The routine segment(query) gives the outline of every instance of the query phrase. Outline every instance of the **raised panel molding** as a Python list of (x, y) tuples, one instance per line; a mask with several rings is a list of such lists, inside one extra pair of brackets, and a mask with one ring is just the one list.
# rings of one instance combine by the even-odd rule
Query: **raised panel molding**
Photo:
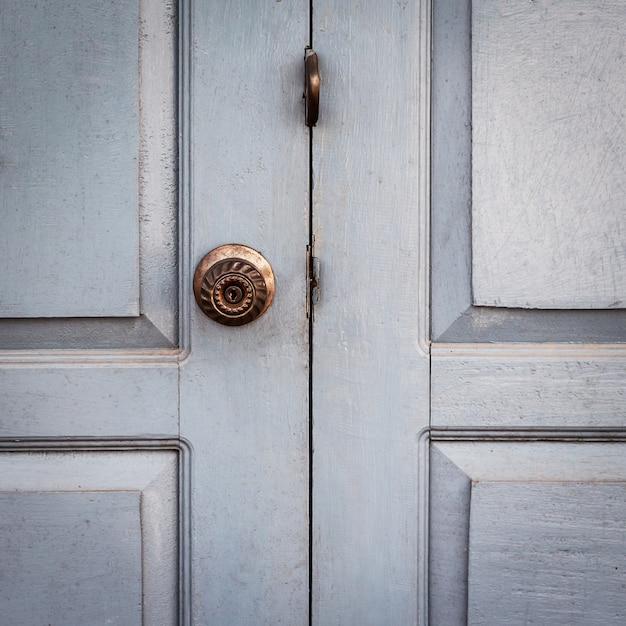
[[(472, 214), (473, 210), (472, 181), (473, 120), (472, 101), (472, 1), (437, 0), (433, 5), (432, 34), (431, 125), (431, 221), (432, 311), (431, 336), (434, 341), (447, 343), (524, 342), (579, 342), (615, 343), (626, 341), (626, 312), (622, 310), (584, 310), (585, 304), (572, 302), (583, 310), (528, 309), (491, 306), (475, 306), (472, 284)], [(608, 212), (608, 222), (621, 223), (623, 211), (618, 207)], [(618, 247), (614, 271), (623, 273), (623, 260)], [(609, 297), (592, 306), (621, 306)], [(532, 3), (529, 10), (540, 11), (545, 3)], [(488, 256), (494, 251), (490, 249), (484, 252)], [(613, 228), (612, 239), (619, 228)], [(617, 194), (620, 203), (623, 194)]]
[(529, 615), (536, 623), (583, 624), (622, 624), (626, 607), (623, 601), (623, 568), (626, 564), (626, 530), (624, 503), (626, 484), (626, 429), (618, 428), (554, 430), (537, 428), (532, 430), (512, 429), (426, 429), (419, 438), (420, 498), (420, 579), (417, 593), (429, 600), (421, 606), (419, 624), (525, 624)]
[(16, 607), (22, 609), (20, 623), (37, 625), (50, 616), (65, 616), (67, 623), (99, 623), (169, 625), (174, 623), (191, 625), (190, 566), (190, 448), (183, 439), (75, 439), (34, 438), (21, 440), (0, 439), (0, 541), (5, 555), (12, 555), (5, 570), (10, 579), (2, 587), (0, 598), (3, 614), (15, 614)]
[[(127, 99), (136, 110), (131, 138), (107, 143), (114, 146), (121, 159), (101, 155), (105, 162), (93, 167), (93, 176), (110, 178), (117, 164), (126, 172), (134, 171), (134, 190), (123, 203), (115, 203), (115, 212), (99, 209), (103, 222), (90, 226), (89, 220), (77, 210), (66, 208), (67, 219), (63, 219), (62, 206), (54, 207), (55, 228), (61, 229), (71, 245), (63, 247), (61, 236), (47, 237), (47, 250), (70, 263), (73, 272), (82, 272), (83, 282), (77, 295), (71, 296), (54, 286), (62, 302), (60, 307), (47, 307), (45, 272), (55, 271), (56, 281), (75, 283), (72, 272), (64, 272), (62, 264), (40, 257), (41, 247), (20, 228), (19, 236), (5, 237), (4, 254), (22, 267), (25, 256), (42, 265), (36, 280), (20, 281), (20, 285), (36, 298), (38, 308), (28, 306), (23, 310), (5, 310), (0, 325), (0, 359), (12, 362), (29, 361), (36, 350), (39, 359), (45, 351), (52, 353), (53, 359), (80, 360), (89, 351), (115, 350), (120, 360), (154, 359), (157, 351), (164, 360), (178, 359), (187, 349), (188, 238), (189, 136), (189, 32), (187, 0), (150, 2), (137, 0), (126, 9), (136, 16), (125, 20), (125, 29), (132, 28), (135, 64), (130, 63), (137, 89)], [(118, 284), (129, 285), (128, 270), (134, 274), (133, 306), (123, 311), (109, 301)], [(9, 297), (17, 273), (8, 270), (4, 275), (3, 292)], [(35, 138), (47, 149), (57, 149), (59, 143), (52, 134)], [(68, 222), (87, 222), (80, 234), (72, 233)], [(23, 222), (25, 210), (19, 206), (14, 209), (18, 226)], [(29, 172), (25, 183), (37, 187), (36, 172)], [(80, 171), (91, 161), (80, 154)], [(117, 177), (113, 175), (115, 192), (123, 193)], [(86, 23), (98, 13), (87, 7)], [(125, 157), (132, 158), (132, 167), (123, 166)], [(90, 262), (93, 250), (104, 249)], [(103, 35), (102, 46), (111, 46), (107, 37)], [(105, 125), (115, 127), (113, 114)], [(82, 30), (75, 37), (89, 39)], [(96, 58), (94, 73), (101, 64)], [(78, 244), (80, 253), (71, 254)], [(54, 6), (55, 15), (63, 8)], [(118, 249), (125, 241), (123, 253)], [(101, 193), (94, 202), (101, 202)]]

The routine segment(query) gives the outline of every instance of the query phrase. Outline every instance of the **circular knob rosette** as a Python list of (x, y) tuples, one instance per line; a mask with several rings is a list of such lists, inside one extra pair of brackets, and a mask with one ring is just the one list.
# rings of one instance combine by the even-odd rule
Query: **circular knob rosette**
[(231, 326), (243, 325), (252, 321), (264, 313), (271, 303), (274, 293), (274, 277), (272, 269), (266, 259), (257, 250), (238, 244), (227, 244), (211, 251), (199, 262), (194, 275), (193, 286), (196, 302), (206, 315), (219, 323)]

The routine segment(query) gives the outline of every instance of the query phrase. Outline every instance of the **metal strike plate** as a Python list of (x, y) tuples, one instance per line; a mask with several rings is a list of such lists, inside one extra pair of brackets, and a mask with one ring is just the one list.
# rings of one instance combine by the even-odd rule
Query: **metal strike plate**
[(240, 244), (228, 244), (216, 248), (203, 257), (196, 269), (193, 281), (193, 288), (196, 301), (201, 310), (210, 318), (224, 325), (235, 326), (246, 324), (261, 316), (270, 305), (274, 295), (275, 285), (273, 272), (268, 262), (258, 251)]

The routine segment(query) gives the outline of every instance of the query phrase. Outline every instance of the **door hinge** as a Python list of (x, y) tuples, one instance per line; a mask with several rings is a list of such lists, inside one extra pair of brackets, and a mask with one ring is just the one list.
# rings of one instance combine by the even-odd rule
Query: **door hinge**
[(320, 296), (320, 263), (318, 258), (313, 255), (313, 249), (310, 244), (307, 248), (306, 260), (307, 284), (307, 295), (306, 310), (308, 319), (313, 317), (313, 307), (319, 302)]

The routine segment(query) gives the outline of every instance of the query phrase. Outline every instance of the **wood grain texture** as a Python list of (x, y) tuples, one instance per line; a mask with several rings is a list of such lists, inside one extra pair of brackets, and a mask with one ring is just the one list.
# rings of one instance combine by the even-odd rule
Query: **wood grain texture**
[(308, 619), (308, 497), (309, 481), (308, 440), (308, 329), (305, 304), (305, 260), (308, 231), (309, 144), (302, 99), (304, 48), (308, 40), (309, 2), (217, 2), (202, 0), (193, 3), (192, 146), (193, 185), (192, 200), (193, 239), (191, 254), (193, 266), (211, 249), (225, 243), (244, 243), (262, 252), (274, 270), (277, 291), (271, 306), (262, 317), (246, 326), (227, 328), (208, 319), (195, 304), (191, 290), (186, 295), (191, 305), (191, 354), (181, 368), (181, 432), (194, 446), (194, 624), (306, 624)]
[(0, 435), (7, 437), (72, 436), (121, 436), (144, 435), (148, 433), (173, 436), (178, 434), (178, 372), (175, 364), (139, 367), (113, 365), (104, 363), (80, 364), (61, 364), (57, 363), (39, 364), (0, 369)]
[(432, 302), (431, 335), (435, 341), (471, 305), (471, 150), (472, 144), (471, 121), (471, 44), (470, 29), (471, 19), (471, 1), (438, 0), (432, 3), (432, 72), (430, 153), (431, 157), (431, 236), (430, 245), (432, 276), (431, 298)]
[(0, 248), (4, 265), (0, 302), (1, 317), (133, 316), (139, 314), (138, 183), (139, 129), (138, 2), (63, 1), (44, 5), (34, 1), (10, 0), (3, 3), (0, 44), (2, 95), (0, 102), (2, 175), (3, 223), (0, 232)]
[(432, 365), (432, 426), (524, 427), (533, 426), (616, 426), (626, 424), (625, 395), (626, 360), (619, 351), (609, 358), (594, 353), (593, 349), (577, 354), (559, 353), (559, 346), (554, 346), (553, 354), (532, 355), (532, 343), (524, 356), (503, 350), (499, 355), (497, 350), (455, 356), (452, 349), (449, 356), (433, 354)]
[(431, 489), (430, 500), (430, 568), (425, 574), (430, 580), (430, 623), (461, 624), (591, 623), (617, 624), (624, 609), (622, 563), (624, 556), (623, 492), (626, 469), (623, 431), (613, 441), (601, 443), (591, 439), (593, 433), (575, 433), (556, 429), (550, 441), (526, 441), (515, 432), (502, 433), (499, 441), (489, 440), (490, 433), (473, 431), (471, 442), (463, 439), (469, 431), (454, 432), (455, 441), (435, 441), (444, 431), (434, 434), (430, 458)]
[(623, 624), (626, 617), (626, 605), (624, 601), (624, 584), (626, 528), (626, 483), (517, 483), (481, 482), (472, 484), (469, 544), (469, 571), (468, 624), (501, 625), (525, 624), (594, 625), (603, 626)]
[[(21, 613), (33, 621), (20, 620), (20, 624), (76, 623), (103, 624), (110, 618), (112, 623), (168, 626), (177, 622), (178, 608), (179, 552), (188, 549), (178, 528), (188, 513), (179, 502), (181, 497), (178, 452), (170, 449), (144, 450), (146, 442), (126, 443), (124, 450), (89, 449), (95, 442), (83, 442), (81, 450), (71, 449), (72, 442), (64, 441), (65, 451), (53, 451), (54, 443), (49, 441), (37, 444), (23, 440), (9, 451), (4, 441), (0, 455), (0, 499), (5, 498), (0, 513), (0, 542), (11, 557), (4, 562), (3, 573), (15, 573), (15, 580), (3, 579), (0, 594), (7, 606), (15, 607), (14, 600), (2, 594), (15, 592), (15, 599), (23, 600), (27, 592), (31, 601), (22, 606), (32, 607), (32, 613)], [(39, 446), (38, 451), (28, 451), (28, 445)]]
[(49, 623), (138, 625), (142, 623), (141, 546), (139, 492), (110, 493), (94, 492), (35, 492), (31, 493), (0, 493), (0, 546), (3, 556), (2, 581), (0, 588), (0, 609), (5, 619), (15, 619), (25, 626), (36, 626)]
[(423, 351), (422, 325), (427, 315), (423, 297), (427, 286), (422, 279), (423, 227), (425, 223), (419, 180), (424, 164), (419, 155), (423, 113), (420, 85), (427, 86), (420, 60), (426, 61), (428, 44), (425, 14), (428, 3), (323, 1), (314, 3), (313, 45), (319, 56), (321, 83), (320, 119), (313, 132), (313, 209), (315, 248), (322, 267), (321, 303), (316, 307), (313, 337), (313, 624), (411, 624), (417, 620), (417, 432), (428, 423), (428, 359)]
[(623, 29), (626, 25), (626, 9), (620, 0), (606, 2), (543, 0), (527, 3), (474, 0), (472, 4), (472, 251), (473, 300), (476, 305), (533, 308), (617, 308), (626, 306), (626, 212), (623, 201), (626, 184), (624, 97)]

